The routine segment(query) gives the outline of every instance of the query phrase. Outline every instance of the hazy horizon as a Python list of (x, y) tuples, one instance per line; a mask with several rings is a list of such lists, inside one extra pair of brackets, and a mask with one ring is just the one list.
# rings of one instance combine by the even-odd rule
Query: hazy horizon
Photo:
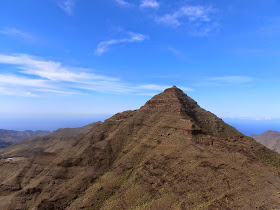
[[(91, 123), (99, 121), (103, 121), (107, 119), (114, 114), (100, 114), (98, 115), (94, 114), (89, 115), (69, 116), (61, 115), (60, 117), (50, 116), (24, 117), (16, 118), (18, 117), (12, 118), (0, 118), (0, 129), (15, 130), (19, 131), (30, 130), (36, 131), (37, 130), (47, 130), (52, 131), (56, 130), (60, 128), (76, 127), (80, 127)], [(234, 127), (242, 133), (246, 135), (258, 134), (258, 135), (268, 130), (274, 130), (280, 132), (280, 119), (276, 120), (260, 120), (244, 119), (222, 118), (225, 122)]]
[[(260, 126), (271, 129), (278, 127), (280, 116), (279, 108), (280, 100), (277, 96), (280, 90), (279, 81), (280, 73), (279, 52), (280, 17), (279, 13), (280, 5), (278, 1), (236, 1), (226, 2), (205, 0), (178, 1), (171, 3), (166, 0), (115, 0), (93, 1), (64, 0), (30, 1), (15, 0), (1, 2), (0, 13), (0, 114), (2, 118), (0, 128), (49, 128), (54, 129), (59, 126), (78, 126), (95, 120), (94, 115), (100, 116), (123, 111), (137, 109), (153, 96), (174, 85), (180, 88), (191, 97), (198, 102), (200, 106), (222, 118), (236, 125), (241, 130), (248, 133), (257, 131)], [(67, 120), (62, 119), (66, 116)]]

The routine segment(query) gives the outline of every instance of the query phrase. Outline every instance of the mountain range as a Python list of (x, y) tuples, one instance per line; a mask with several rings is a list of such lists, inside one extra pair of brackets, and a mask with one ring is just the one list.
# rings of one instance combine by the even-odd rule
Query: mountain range
[(10, 130), (0, 129), (0, 149), (3, 148), (4, 148), (13, 144), (18, 143), (26, 139), (33, 137), (42, 136), (46, 135), (50, 133), (50, 131), (43, 130), (33, 131), (29, 130), (23, 131), (18, 131)]
[(241, 133), (210, 112), (203, 109), (192, 99), (175, 86), (155, 96), (139, 109), (119, 113), (101, 123), (96, 124), (85, 134), (71, 141), (72, 135), (62, 138), (57, 138), (50, 149), (45, 148), (29, 156), (22, 151), (17, 153), (25, 144), (29, 144), (31, 140), (24, 141), (18, 149), (7, 149), (0, 162), (0, 209), (280, 209), (280, 155)]
[(44, 136), (40, 136), (27, 139), (26, 140), (8, 147), (4, 149), (0, 150), (0, 158), (23, 157), (30, 157), (34, 155), (38, 154), (44, 151), (47, 152), (54, 152), (58, 153), (59, 151), (64, 149), (69, 146), (74, 142), (81, 138), (85, 134), (91, 130), (94, 126), (102, 123), (99, 121), (82, 127), (74, 128), (65, 128), (59, 129), (49, 134)]
[(280, 153), (280, 132), (269, 130), (259, 135), (251, 135), (251, 137), (255, 139), (258, 142), (262, 144), (270, 149), (275, 151), (279, 153)]

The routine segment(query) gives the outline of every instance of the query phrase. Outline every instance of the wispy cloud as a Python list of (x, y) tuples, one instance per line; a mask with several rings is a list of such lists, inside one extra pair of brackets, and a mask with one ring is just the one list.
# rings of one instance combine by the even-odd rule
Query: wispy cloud
[(207, 35), (210, 31), (214, 30), (218, 26), (217, 22), (213, 19), (213, 15), (217, 12), (217, 10), (211, 7), (199, 6), (183, 6), (176, 11), (172, 13), (168, 13), (162, 16), (159, 16), (155, 17), (155, 21), (158, 23), (170, 26), (177, 27), (181, 26), (182, 25), (187, 25), (191, 26), (194, 30), (192, 34), (195, 35)]
[(35, 75), (52, 81), (77, 82), (77, 81), (81, 82), (81, 81), (85, 82), (89, 80), (95, 79), (99, 79), (112, 80), (112, 78), (109, 78), (94, 74), (95, 73), (88, 73), (84, 71), (87, 69), (74, 68), (63, 66), (60, 62), (56, 62), (42, 59), (28, 55), (24, 54), (6, 55), (0, 54), (0, 63), (17, 65), (20, 73), (31, 75)]
[(13, 75), (8, 75), (0, 74), (0, 82), (2, 85), (5, 84), (21, 86), (32, 87), (50, 87), (46, 80), (38, 79), (30, 79), (25, 77)]
[(183, 7), (182, 7), (178, 10), (176, 12), (164, 15), (164, 16), (159, 17), (158, 16), (156, 20), (160, 23), (166, 24), (169, 25), (178, 26), (182, 24), (184, 24), (183, 23), (182, 19), (185, 18), (190, 22), (200, 21), (205, 22), (209, 22), (211, 21), (210, 14), (214, 12), (215, 10), (214, 11), (211, 7), (195, 6), (185, 6)]
[(35, 90), (39, 92), (54, 93), (66, 95), (81, 94), (78, 92), (71, 91), (73, 92), (67, 91), (56, 90), (50, 89), (37, 89)]
[(173, 47), (169, 47), (166, 49), (179, 59), (185, 61), (190, 61), (190, 59), (179, 50)]
[(135, 87), (143, 90), (159, 90), (160, 91), (165, 89), (169, 87), (168, 86), (156, 85), (151, 84), (147, 85), (142, 85)]
[(0, 34), (1, 34), (5, 35), (10, 36), (21, 39), (25, 41), (33, 42), (37, 41), (37, 38), (29, 33), (23, 31), (13, 27), (9, 27), (5, 28), (2, 28), (4, 29), (0, 30)]
[(94, 54), (99, 56), (106, 52), (109, 48), (110, 46), (122, 43), (126, 43), (141, 42), (147, 39), (148, 37), (145, 35), (137, 33), (129, 32), (128, 35), (128, 37), (119, 39), (114, 39), (106, 41), (100, 42), (97, 47)]
[(124, 0), (115, 0), (116, 3), (121, 6), (127, 6), (130, 4)]
[[(128, 6), (128, 5), (142, 9), (148, 8), (157, 9), (157, 15), (149, 13), (148, 17), (152, 18), (156, 23), (173, 27), (186, 26), (189, 30), (186, 32), (194, 36), (206, 36), (214, 32), (218, 31), (220, 25), (218, 19), (218, 9), (211, 6), (205, 6), (201, 5), (195, 6), (185, 5), (180, 7), (175, 10), (170, 9), (166, 14), (166, 11), (167, 10), (160, 10), (161, 4), (156, 0), (139, 0), (138, 3), (129, 3), (124, 0), (113, 0), (119, 5), (124, 6)], [(109, 40), (108, 43), (103, 43), (106, 44), (111, 45), (116, 43), (116, 40)], [(165, 11), (163, 14), (162, 11)]]
[(69, 15), (72, 15), (73, 14), (73, 10), (75, 5), (75, 0), (57, 0), (57, 4), (63, 11)]
[(158, 3), (156, 0), (142, 0), (140, 4), (140, 8), (151, 8), (156, 9), (160, 7), (159, 1)]
[(235, 85), (246, 84), (251, 82), (255, 79), (254, 78), (247, 76), (222, 76), (220, 77), (211, 77), (204, 79), (201, 83), (200, 81), (199, 85), (208, 86), (216, 86), (231, 85)]
[(9, 87), (9, 89), (2, 87), (0, 87), (0, 95), (16, 96), (32, 97), (35, 97), (36, 95), (32, 93), (27, 91), (23, 91), (20, 89), (10, 89)]
[[(144, 94), (148, 95), (155, 92), (161, 91), (171, 86), (169, 85), (147, 84), (132, 84), (122, 81), (118, 78), (114, 78), (94, 73), (92, 69), (79, 68), (66, 66), (59, 62), (24, 54), (16, 54), (10, 55), (0, 54), (0, 63), (11, 66), (15, 66), (15, 72), (8, 74), (0, 73), (0, 94), (11, 95), (34, 96), (39, 96), (45, 93), (52, 94), (72, 95), (73, 94), (84, 94), (90, 91), (114, 94)], [(192, 89), (181, 87), (189, 92)]]
[(206, 80), (210, 81), (221, 82), (230, 83), (234, 84), (233, 83), (237, 84), (235, 83), (245, 83), (250, 82), (254, 79), (253, 78), (246, 76), (224, 76), (220, 77), (215, 77), (209, 78)]
[[(147, 90), (151, 90), (155, 91), (156, 90), (158, 91), (162, 91), (172, 86), (163, 85), (159, 85), (149, 84), (148, 85), (144, 85), (136, 86), (136, 89)], [(181, 89), (184, 91), (189, 92), (194, 91), (194, 89), (182, 86), (180, 86), (180, 90)]]

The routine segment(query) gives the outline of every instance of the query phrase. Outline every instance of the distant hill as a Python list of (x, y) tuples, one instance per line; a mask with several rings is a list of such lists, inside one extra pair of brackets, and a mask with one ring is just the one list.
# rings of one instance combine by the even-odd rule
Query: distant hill
[(33, 155), (38, 154), (43, 151), (48, 152), (57, 152), (70, 146), (70, 145), (92, 129), (96, 125), (101, 124), (101, 122), (95, 122), (88, 125), (82, 127), (74, 128), (62, 128), (55, 131), (45, 136), (40, 136), (32, 138), (27, 139), (17, 144), (11, 146), (0, 151), (0, 158), (17, 157), (30, 157)]
[(258, 142), (262, 144), (270, 149), (275, 151), (279, 153), (280, 153), (280, 132), (269, 130), (259, 135), (251, 135), (251, 137), (255, 139)]
[[(76, 209), (148, 209), (276, 209), (280, 209), (280, 175), (280, 155), (241, 133), (210, 112), (203, 109), (192, 99), (174, 86), (155, 96), (138, 110), (121, 112), (93, 127), (79, 139), (71, 141), (72, 133), (67, 131), (53, 137), (44, 138), (29, 144), (35, 149), (46, 142), (42, 152), (29, 158), (21, 157), (0, 159), (0, 209)], [(10, 151), (12, 155), (18, 154)], [(67, 138), (63, 137), (67, 132)]]
[(39, 136), (43, 136), (48, 134), (51, 132), (49, 131), (43, 130), (33, 131), (29, 130), (23, 131), (18, 131), (10, 130), (0, 129), (0, 149), (20, 142), (26, 139)]

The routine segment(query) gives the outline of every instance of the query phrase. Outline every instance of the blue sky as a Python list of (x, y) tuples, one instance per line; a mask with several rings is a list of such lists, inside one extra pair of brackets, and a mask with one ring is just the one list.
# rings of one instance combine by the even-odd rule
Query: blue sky
[[(0, 124), (1, 128), (30, 129), (44, 128), (49, 129), (73, 125), (67, 120), (63, 123), (57, 119), (76, 119), (81, 123), (86, 117), (89, 122), (95, 119), (102, 119), (115, 113), (129, 109), (137, 109), (154, 95), (173, 85), (179, 87), (206, 109), (225, 119), (276, 122), (280, 117), (279, 107), (280, 103), (279, 93), (280, 22), (280, 2), (275, 0), (236, 1), (177, 0), (172, 1), (162, 0), (104, 0), (100, 1), (86, 0), (18, 0), (8, 1), (0, 0), (0, 114), (2, 118)], [(57, 121), (52, 127), (37, 123), (47, 118)]]

